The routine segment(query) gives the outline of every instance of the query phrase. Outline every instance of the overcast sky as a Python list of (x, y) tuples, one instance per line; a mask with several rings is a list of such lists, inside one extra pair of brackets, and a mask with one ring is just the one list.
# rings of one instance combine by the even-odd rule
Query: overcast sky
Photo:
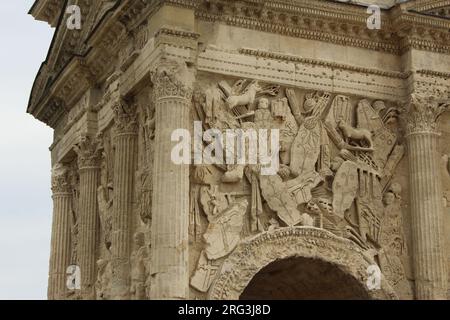
[(36, 21), (27, 14), (34, 0), (1, 0), (0, 5), (0, 135), (0, 299), (46, 299), (51, 228), (50, 157), (48, 149), (52, 141), (52, 130), (26, 113), (27, 102), (33, 81), (41, 63), (45, 58), (50, 44), (53, 31), (46, 23)]

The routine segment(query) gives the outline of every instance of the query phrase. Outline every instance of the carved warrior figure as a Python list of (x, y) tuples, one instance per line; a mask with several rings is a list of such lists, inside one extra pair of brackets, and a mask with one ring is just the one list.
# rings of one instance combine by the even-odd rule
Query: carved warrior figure
[[(395, 120), (398, 113), (381, 101), (371, 102), (363, 98), (355, 106), (349, 97), (322, 92), (306, 93), (302, 104), (300, 92), (289, 88), (282, 92), (279, 87), (271, 85), (264, 87), (256, 81), (239, 80), (231, 86), (224, 80), (215, 87), (210, 85), (204, 92), (197, 91), (193, 100), (197, 118), (206, 121), (205, 129), (210, 128), (225, 130), (229, 128), (280, 129), (280, 169), (277, 175), (261, 176), (258, 165), (195, 168), (192, 181), (191, 204), (191, 229), (194, 233), (203, 232), (203, 249), (190, 285), (203, 293), (208, 290), (224, 258), (230, 254), (242, 238), (256, 233), (283, 227), (300, 225), (324, 228), (339, 236), (348, 238), (372, 255), (385, 255), (385, 265), (398, 270), (398, 260), (394, 248), (398, 241), (387, 241), (385, 237), (390, 213), (399, 213), (398, 200), (395, 205), (383, 206), (383, 189), (399, 195), (398, 184), (390, 184), (396, 167), (404, 155), (404, 147), (398, 144), (397, 134), (389, 129), (387, 124)], [(205, 232), (199, 223), (201, 211), (208, 217), (209, 225)], [(386, 200), (391, 193), (385, 193)], [(385, 251), (378, 252), (381, 246)]]
[(381, 263), (383, 273), (392, 284), (395, 285), (405, 279), (405, 272), (401, 258), (406, 256), (406, 247), (404, 239), (403, 228), (402, 212), (400, 204), (401, 202), (401, 186), (397, 183), (393, 183), (384, 195), (383, 200), (385, 208), (380, 228), (380, 245), (383, 249), (383, 254), (381, 254)]

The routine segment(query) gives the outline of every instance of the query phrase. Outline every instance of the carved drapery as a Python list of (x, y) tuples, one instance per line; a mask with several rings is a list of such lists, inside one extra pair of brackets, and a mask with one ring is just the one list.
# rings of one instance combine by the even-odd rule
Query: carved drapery
[(155, 112), (156, 131), (154, 157), (153, 213), (152, 226), (152, 263), (151, 270), (153, 278), (151, 289), (151, 299), (184, 299), (188, 297), (189, 279), (188, 252), (189, 190), (189, 165), (175, 165), (171, 159), (171, 135), (174, 130), (189, 128), (190, 105), (192, 94), (192, 77), (185, 63), (163, 59), (151, 75), (154, 86)]
[(438, 147), (439, 141), (438, 118), (449, 106), (434, 96), (427, 96), (414, 94), (410, 100), (406, 122), (409, 163), (410, 196), (412, 225), (413, 259), (415, 278), (416, 298), (421, 300), (428, 299), (446, 299), (447, 293), (447, 263), (445, 249), (444, 222), (442, 198), (442, 191)]
[(52, 174), (53, 212), (53, 218), (51, 244), (51, 252), (49, 278), (48, 293), (49, 300), (58, 300), (65, 299), (67, 291), (66, 280), (66, 270), (70, 264), (71, 254), (71, 226), (72, 204), (72, 197), (71, 188), (68, 175), (68, 169), (61, 165), (56, 165)]
[(112, 291), (113, 299), (129, 299), (130, 276), (131, 231), (132, 225), (133, 199), (136, 166), (137, 158), (137, 138), (138, 128), (136, 112), (136, 106), (119, 99), (113, 106), (115, 125), (114, 131), (115, 147), (114, 178), (114, 195), (112, 225), (112, 266), (113, 270), (112, 287)]
[(98, 235), (99, 222), (97, 196), (97, 190), (99, 183), (101, 156), (101, 150), (97, 141), (90, 137), (86, 136), (81, 139), (80, 143), (76, 145), (75, 150), (78, 155), (78, 162), (80, 179), (79, 218), (79, 232), (78, 255), (79, 265), (81, 273), (81, 294), (84, 299), (94, 299), (95, 295), (94, 286), (96, 278), (96, 250)]

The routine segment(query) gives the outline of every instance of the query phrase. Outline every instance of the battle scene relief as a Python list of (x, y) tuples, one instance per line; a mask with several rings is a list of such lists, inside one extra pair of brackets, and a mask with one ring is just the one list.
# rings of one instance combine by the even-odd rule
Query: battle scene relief
[[(249, 79), (225, 80), (213, 77), (197, 82), (193, 100), (193, 119), (203, 124), (203, 130), (215, 129), (224, 133), (230, 129), (279, 129), (279, 167), (277, 173), (272, 175), (261, 174), (262, 164), (227, 164), (193, 165), (191, 170), (190, 215), (190, 233), (191, 247), (195, 252), (196, 261), (191, 261), (192, 276), (190, 283), (195, 296), (203, 297), (211, 287), (224, 261), (240, 242), (256, 235), (278, 229), (302, 226), (327, 230), (335, 235), (352, 241), (377, 263), (390, 284), (408, 295), (410, 291), (404, 265), (408, 263), (408, 250), (404, 232), (402, 201), (403, 187), (396, 179), (396, 170), (405, 155), (405, 148), (399, 125), (399, 108), (395, 103), (337, 94), (299, 89)], [(245, 150), (251, 149), (244, 140)]]

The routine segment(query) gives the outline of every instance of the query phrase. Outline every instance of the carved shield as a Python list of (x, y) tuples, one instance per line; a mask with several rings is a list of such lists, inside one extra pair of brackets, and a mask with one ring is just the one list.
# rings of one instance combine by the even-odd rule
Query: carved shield
[(335, 178), (333, 182), (333, 209), (335, 214), (342, 218), (344, 218), (345, 211), (349, 209), (353, 203), (357, 194), (358, 188), (358, 176), (357, 171), (358, 167), (355, 163), (350, 161), (346, 161), (341, 166), (336, 174)]
[(263, 196), (270, 208), (277, 213), (280, 219), (289, 226), (294, 226), (300, 223), (302, 219), (301, 215), (297, 208), (297, 204), (293, 196), (288, 190), (286, 185), (278, 175), (273, 176), (260, 176), (260, 185)]
[(357, 116), (358, 128), (363, 128), (372, 132), (373, 136), (374, 151), (372, 157), (379, 169), (384, 167), (389, 156), (396, 144), (397, 140), (396, 135), (386, 128), (379, 114), (374, 109), (367, 100), (361, 100), (358, 105), (357, 112)]
[(232, 252), (240, 241), (240, 236), (243, 227), (245, 214), (249, 203), (245, 200), (232, 204), (215, 219), (209, 225), (204, 235), (204, 239), (206, 243), (205, 251), (206, 255), (209, 260), (216, 260), (225, 256)]

